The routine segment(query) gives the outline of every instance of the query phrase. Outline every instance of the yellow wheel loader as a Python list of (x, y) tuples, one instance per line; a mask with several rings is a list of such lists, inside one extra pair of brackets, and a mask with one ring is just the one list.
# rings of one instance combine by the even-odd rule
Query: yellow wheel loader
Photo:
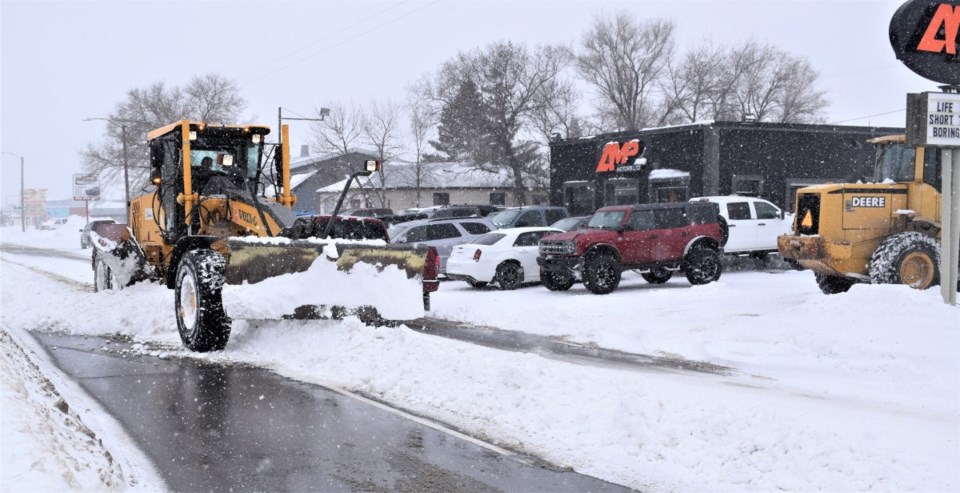
[(870, 139), (876, 150), (874, 182), (817, 185), (799, 189), (797, 193), (793, 234), (778, 237), (779, 254), (786, 259), (792, 259), (813, 271), (820, 289), (827, 294), (845, 293), (855, 282), (904, 284), (921, 290), (939, 283), (941, 222), (941, 157), (935, 150), (908, 146), (903, 135)]
[[(413, 247), (388, 244), (384, 224), (369, 218), (337, 218), (337, 213), (354, 177), (378, 171), (380, 162), (370, 161), (347, 182), (333, 215), (295, 218), (291, 209), (297, 198), (291, 193), (288, 135), (287, 125), (282, 126), (280, 143), (264, 143), (270, 128), (256, 125), (218, 125), (182, 120), (147, 133), (152, 177), (143, 194), (131, 200), (129, 225), (104, 224), (92, 230), (94, 290), (120, 289), (140, 280), (156, 280), (173, 289), (176, 321), (184, 346), (195, 351), (223, 350), (230, 336), (231, 318), (304, 317), (308, 318), (339, 317), (353, 313), (368, 323), (419, 318), (429, 307), (429, 294), (438, 288), (439, 257), (432, 247)], [(228, 309), (224, 292), (233, 286), (238, 287), (229, 297), (237, 307)]]

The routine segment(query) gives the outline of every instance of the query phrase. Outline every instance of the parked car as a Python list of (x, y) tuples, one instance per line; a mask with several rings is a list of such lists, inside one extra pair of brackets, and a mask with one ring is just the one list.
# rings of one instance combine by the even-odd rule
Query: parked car
[(539, 282), (540, 276), (537, 261), (539, 240), (545, 235), (562, 232), (560, 229), (544, 227), (524, 227), (497, 230), (486, 234), (467, 244), (455, 246), (446, 264), (446, 274), (449, 279), (463, 280), (473, 287), (483, 287), (490, 283), (497, 283), (502, 290), (510, 290), (518, 288), (524, 283)]
[(67, 223), (69, 218), (56, 218), (52, 219), (49, 219), (41, 223), (38, 227), (39, 230), (53, 230), (58, 229), (62, 226)]
[(777, 236), (791, 234), (793, 217), (768, 201), (760, 198), (735, 195), (693, 198), (690, 202), (711, 202), (718, 205), (720, 214), (723, 219), (721, 226), (725, 231), (726, 240), (723, 251), (727, 254), (748, 255), (758, 258), (763, 258), (768, 254), (777, 252)]
[(488, 217), (500, 228), (528, 227), (537, 226), (545, 227), (561, 219), (568, 217), (569, 213), (565, 207), (543, 206), (529, 206), (525, 207), (517, 207), (505, 209)]
[(480, 217), (471, 218), (437, 219), (420, 220), (395, 224), (388, 229), (388, 235), (391, 243), (400, 243), (419, 244), (436, 247), (440, 260), (440, 273), (445, 273), (447, 260), (453, 248), (457, 245), (467, 243), (497, 228), (489, 219)]
[(338, 215), (360, 217), (377, 217), (390, 216), (394, 215), (393, 211), (388, 208), (359, 208), (355, 209), (350, 209), (338, 212)]
[[(338, 214), (336, 220), (331, 227), (329, 233), (329, 238), (339, 238), (355, 240), (388, 240), (387, 227), (385, 223), (379, 219), (371, 217), (349, 216), (342, 216)], [(292, 226), (280, 232), (280, 236), (291, 238), (299, 238), (318, 237), (322, 235), (330, 221), (330, 215), (318, 215), (306, 217), (300, 217), (295, 220)]]
[(79, 230), (81, 234), (80, 237), (80, 241), (81, 249), (85, 249), (92, 246), (92, 242), (89, 235), (91, 230), (93, 230), (97, 225), (115, 223), (114, 219), (99, 219), (88, 222), (83, 228)]
[(541, 270), (541, 281), (549, 290), (560, 291), (569, 289), (578, 277), (589, 290), (596, 294), (608, 294), (618, 287), (623, 270), (636, 270), (650, 283), (661, 284), (669, 280), (676, 271), (684, 272), (689, 282), (694, 285), (705, 284), (719, 279), (722, 267), (720, 262), (721, 234), (716, 204), (703, 202), (611, 206), (598, 209), (587, 224), (587, 229), (561, 233), (544, 237), (539, 244), (540, 255), (537, 260)]
[(584, 216), (573, 216), (558, 220), (549, 226), (551, 227), (565, 231), (569, 231), (581, 229), (585, 227), (591, 216), (586, 215)]

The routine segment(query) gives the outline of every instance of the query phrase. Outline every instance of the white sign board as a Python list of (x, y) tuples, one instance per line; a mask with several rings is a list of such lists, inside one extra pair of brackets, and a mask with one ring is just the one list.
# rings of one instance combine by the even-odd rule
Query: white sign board
[(960, 94), (934, 93), (928, 93), (927, 106), (926, 137), (926, 144), (930, 146), (953, 147), (960, 148)]
[(80, 201), (99, 200), (100, 196), (100, 187), (98, 177), (89, 175), (75, 174), (73, 177), (73, 199)]

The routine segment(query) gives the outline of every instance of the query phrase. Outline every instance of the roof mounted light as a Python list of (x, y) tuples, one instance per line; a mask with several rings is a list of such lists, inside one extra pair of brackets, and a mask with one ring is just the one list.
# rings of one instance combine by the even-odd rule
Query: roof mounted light
[(364, 171), (368, 172), (381, 171), (381, 162), (377, 160), (365, 160), (364, 163)]
[(190, 141), (194, 141), (197, 140), (197, 131), (195, 130), (190, 130), (189, 133), (189, 139)]
[(256, 134), (256, 133), (252, 135), (252, 141), (253, 143), (258, 144), (262, 142), (262, 135), (260, 134)]

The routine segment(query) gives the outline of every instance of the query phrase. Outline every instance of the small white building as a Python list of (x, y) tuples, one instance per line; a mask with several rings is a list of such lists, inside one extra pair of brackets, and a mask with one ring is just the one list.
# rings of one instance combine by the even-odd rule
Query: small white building
[[(547, 189), (528, 178), (524, 179), (526, 204), (518, 204), (513, 190), (513, 177), (505, 170), (493, 172), (462, 164), (449, 162), (423, 163), (418, 167), (415, 163), (391, 162), (384, 166), (383, 179), (377, 173), (365, 178), (361, 178), (354, 182), (342, 208), (387, 207), (399, 212), (408, 208), (455, 204), (486, 204), (506, 207), (547, 203)], [(319, 209), (315, 213), (328, 213), (332, 211), (347, 181), (342, 180), (316, 190)]]

